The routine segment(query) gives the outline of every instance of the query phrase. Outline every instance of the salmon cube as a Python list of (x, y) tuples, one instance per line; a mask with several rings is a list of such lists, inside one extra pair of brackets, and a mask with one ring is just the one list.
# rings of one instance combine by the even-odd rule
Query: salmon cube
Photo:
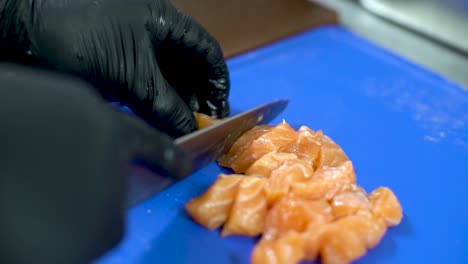
[(239, 184), (245, 176), (241, 175), (226, 175), (222, 174), (217, 179), (208, 189), (205, 193), (198, 197), (190, 200), (189, 202), (185, 204), (185, 208), (189, 215), (199, 224), (211, 230), (215, 229), (224, 224), (228, 217), (238, 191)]
[(371, 204), (372, 211), (377, 215), (382, 217), (386, 222), (388, 226), (394, 226), (399, 225), (403, 217), (402, 207), (398, 199), (391, 189), (384, 187), (379, 187), (372, 192), (369, 197)]
[(267, 202), (264, 190), (264, 186), (266, 182), (265, 178), (250, 176), (244, 176), (244, 177), (239, 186), (237, 194), (228, 219), (221, 234), (223, 237), (233, 235), (257, 236), (263, 232), (265, 218), (267, 213)]

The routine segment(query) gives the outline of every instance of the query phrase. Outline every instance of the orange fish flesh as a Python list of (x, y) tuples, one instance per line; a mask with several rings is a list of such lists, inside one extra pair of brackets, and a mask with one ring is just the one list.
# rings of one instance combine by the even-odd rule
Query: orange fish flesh
[(335, 143), (329, 136), (323, 135), (319, 158), (318, 158), (316, 167), (331, 166), (329, 167), (339, 166), (343, 163), (349, 160), (348, 156), (345, 153), (340, 146)]
[(251, 255), (251, 264), (295, 264), (301, 261), (304, 257), (304, 253), (303, 249), (304, 245), (304, 239), (302, 235), (296, 232), (290, 232), (278, 240), (266, 240), (262, 239), (255, 247)]
[(211, 230), (218, 228), (226, 222), (237, 194), (239, 185), (245, 176), (241, 175), (220, 175), (214, 183), (214, 184), (210, 186), (206, 192), (200, 196), (191, 200), (185, 204), (185, 208), (194, 221)]
[(258, 159), (246, 170), (245, 175), (252, 175), (265, 177), (269, 177), (272, 171), (281, 166), (284, 162), (292, 160), (297, 160), (298, 156), (292, 153), (278, 152), (271, 152)]
[(273, 129), (273, 126), (265, 125), (257, 126), (243, 134), (231, 147), (228, 152), (218, 159), (218, 164), (223, 167), (231, 168), (234, 160), (242, 153), (257, 139), (272, 129)]
[(316, 201), (306, 200), (293, 195), (289, 194), (278, 201), (269, 211), (265, 221), (265, 228), (263, 238), (267, 240), (277, 239), (291, 231), (304, 232), (310, 223), (317, 223), (321, 224), (329, 222), (334, 219), (330, 205), (325, 201)]
[(286, 145), (281, 148), (280, 147), (280, 151), (285, 152), (292, 153), (296, 154), (299, 158), (308, 162), (313, 166), (319, 156), (322, 145), (322, 139), (323, 135), (322, 131), (315, 132), (312, 130), (302, 125), (298, 131), (299, 132), (297, 140)]
[(371, 204), (372, 211), (377, 215), (382, 217), (386, 222), (388, 226), (394, 226), (399, 225), (403, 217), (403, 214), (400, 202), (394, 193), (389, 188), (385, 187), (380, 187), (371, 192), (369, 197)]
[(352, 231), (360, 237), (361, 241), (366, 247), (368, 249), (374, 248), (381, 240), (385, 233), (387, 229), (385, 222), (382, 218), (374, 215), (371, 211), (367, 210), (361, 210), (355, 214), (344, 217), (337, 220), (336, 223), (341, 226), (348, 230)]
[(238, 152), (233, 157), (229, 165), (232, 170), (236, 173), (244, 173), (253, 163), (264, 155), (277, 150), (283, 146), (297, 139), (298, 133), (286, 123), (280, 123), (279, 125), (275, 126), (259, 137), (251, 142), (246, 148), (239, 148)]
[(336, 167), (320, 167), (309, 180), (301, 182), (296, 182), (291, 184), (291, 191), (300, 196), (309, 199), (320, 199), (324, 198), (328, 200), (332, 199), (337, 194), (350, 184), (355, 184), (356, 178), (354, 170), (351, 161), (347, 161)]
[(222, 236), (235, 235), (256, 236), (262, 233), (264, 226), (265, 217), (267, 213), (267, 202), (264, 187), (266, 182), (265, 178), (250, 176), (244, 176), (244, 177), (239, 186), (237, 194), (229, 216), (227, 221), (223, 228)]
[(221, 175), (207, 191), (199, 197), (193, 199), (186, 204), (186, 209), (195, 222), (212, 230), (223, 226), (221, 236), (237, 235), (254, 236), (263, 235), (251, 254), (251, 263), (257, 264), (268, 263), (298, 263), (303, 260), (315, 260), (320, 259), (322, 264), (332, 264), (351, 263), (365, 255), (367, 251), (373, 248), (381, 241), (389, 227), (398, 225), (402, 221), (403, 213), (399, 200), (390, 188), (382, 187), (378, 188), (368, 195), (364, 189), (356, 184), (356, 175), (352, 163), (340, 146), (320, 130), (316, 132), (305, 126), (296, 131), (285, 122), (273, 126), (257, 126), (240, 137), (226, 154), (217, 161), (220, 165), (231, 169), (238, 174), (228, 175)]
[(359, 191), (346, 191), (338, 194), (333, 197), (330, 203), (333, 210), (333, 213), (337, 218), (354, 214), (360, 210), (370, 210), (370, 203), (368, 198), (365, 192)]
[(208, 115), (200, 113), (195, 112), (194, 114), (195, 120), (198, 126), (198, 129), (202, 129), (210, 126), (221, 120), (222, 119), (217, 119)]
[(313, 167), (309, 163), (305, 161), (300, 159), (290, 160), (285, 162), (279, 167), (273, 170), (270, 176), (267, 181), (265, 189), (269, 207), (273, 204), (279, 199), (285, 195), (289, 193), (291, 183), (304, 181), (312, 177), (313, 173)]

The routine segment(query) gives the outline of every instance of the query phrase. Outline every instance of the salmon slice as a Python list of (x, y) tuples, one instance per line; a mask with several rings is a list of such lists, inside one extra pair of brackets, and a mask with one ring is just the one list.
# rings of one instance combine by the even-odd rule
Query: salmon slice
[(231, 147), (229, 151), (218, 159), (218, 164), (224, 167), (231, 168), (233, 161), (242, 153), (257, 139), (272, 129), (273, 129), (273, 126), (265, 125), (257, 126), (243, 134)]
[(191, 200), (185, 204), (185, 208), (189, 215), (199, 224), (211, 230), (214, 230), (224, 224), (227, 219), (237, 193), (239, 185), (246, 176), (240, 175), (225, 175), (221, 174), (215, 182), (208, 189), (205, 193), (198, 197)]
[(295, 182), (291, 184), (291, 191), (297, 195), (309, 199), (325, 199), (330, 200), (337, 194), (355, 184), (356, 178), (354, 170), (351, 161), (347, 161), (336, 167), (322, 167), (317, 169), (311, 179), (303, 182)]
[(269, 207), (273, 204), (279, 199), (285, 195), (289, 193), (291, 183), (297, 182), (301, 182), (308, 179), (312, 177), (313, 173), (313, 167), (307, 162), (303, 160), (297, 159), (295, 160), (290, 160), (285, 162), (279, 167), (273, 171), (267, 181), (265, 189)]
[(362, 242), (366, 247), (368, 249), (374, 248), (381, 240), (386, 232), (387, 228), (385, 221), (380, 217), (375, 216), (371, 211), (367, 210), (362, 210), (354, 215), (347, 216), (336, 221), (336, 224), (340, 225), (345, 229), (353, 232), (358, 235)]
[(326, 264), (348, 264), (364, 256), (367, 251), (359, 236), (351, 230), (349, 230), (336, 223), (331, 223), (326, 225), (320, 235), (319, 241), (320, 249), (320, 255), (321, 263)]
[(251, 264), (295, 264), (300, 262), (304, 257), (304, 253), (303, 249), (304, 245), (304, 240), (302, 235), (296, 232), (290, 232), (278, 240), (262, 240), (257, 244), (252, 253), (251, 258)]
[(228, 219), (223, 228), (221, 236), (235, 235), (256, 236), (262, 233), (264, 227), (264, 223), (267, 212), (267, 203), (264, 188), (266, 182), (265, 178), (250, 176), (244, 176), (244, 177), (239, 186), (237, 194)]
[(272, 171), (281, 166), (284, 162), (292, 160), (297, 160), (298, 156), (292, 153), (276, 152), (270, 152), (257, 160), (246, 170), (245, 175), (254, 175), (258, 176), (269, 177)]
[(202, 129), (210, 126), (223, 119), (217, 119), (207, 115), (200, 113), (195, 112), (194, 115), (196, 122), (198, 126), (198, 129)]
[(386, 222), (388, 226), (394, 226), (399, 225), (403, 217), (402, 207), (398, 199), (391, 189), (384, 187), (379, 187), (372, 192), (369, 197), (371, 204), (372, 211), (377, 215), (382, 217)]
[(335, 143), (329, 136), (323, 135), (322, 139), (322, 143), (319, 156), (316, 164), (316, 168), (327, 166), (333, 167), (338, 166), (350, 159), (347, 156), (340, 146)]
[(301, 126), (298, 131), (298, 136), (297, 140), (286, 145), (279, 150), (285, 152), (292, 153), (296, 154), (299, 158), (304, 160), (308, 162), (312, 165), (315, 163), (318, 158), (320, 151), (322, 143), (322, 138), (323, 134), (322, 131), (315, 132), (309, 128), (305, 126)]
[(194, 221), (212, 230), (224, 225), (221, 236), (237, 235), (256, 236), (263, 234), (261, 239), (252, 252), (251, 262), (255, 264), (268, 263), (298, 263), (303, 260), (314, 261), (320, 259), (322, 264), (337, 264), (354, 262), (380, 243), (388, 228), (399, 224), (403, 217), (401, 205), (394, 193), (389, 188), (383, 187), (378, 188), (368, 195), (364, 189), (356, 184), (356, 175), (352, 163), (340, 146), (320, 130), (316, 132), (304, 125), (297, 131), (284, 122), (274, 126), (257, 126), (240, 137), (226, 154), (218, 160), (219, 165), (233, 169), (236, 174), (220, 176), (216, 181), (203, 195), (188, 202), (185, 207)]
[(327, 223), (333, 220), (333, 217), (330, 205), (325, 201), (313, 201), (302, 199), (290, 194), (281, 199), (271, 208), (266, 217), (263, 238), (266, 240), (272, 240), (277, 239), (285, 235), (291, 231), (300, 232), (304, 232), (308, 226), (312, 224), (312, 223), (319, 224)]
[(347, 192), (359, 192), (367, 196), (365, 189), (360, 186), (357, 185), (356, 182), (352, 183), (352, 177), (356, 176), (354, 175), (355, 176), (351, 175), (351, 182), (349, 182), (345, 184), (341, 187), (339, 192), (336, 193), (336, 195)]
[(338, 218), (346, 216), (355, 214), (360, 210), (370, 210), (370, 203), (366, 193), (361, 190), (356, 188), (357, 191), (347, 191), (340, 193), (333, 197), (331, 201), (331, 205), (333, 212), (334, 216)]
[(322, 233), (325, 231), (327, 224), (320, 222), (312, 222), (307, 225), (306, 231), (302, 233), (304, 237), (304, 259), (310, 261), (314, 261), (318, 259), (320, 251), (321, 241), (320, 241)]
[(253, 141), (243, 152), (236, 156), (234, 158), (231, 163), (231, 167), (235, 173), (243, 173), (257, 160), (266, 154), (272, 152), (276, 151), (285, 145), (296, 140), (298, 136), (298, 132), (296, 131), (286, 123), (281, 123), (271, 129), (264, 134)]

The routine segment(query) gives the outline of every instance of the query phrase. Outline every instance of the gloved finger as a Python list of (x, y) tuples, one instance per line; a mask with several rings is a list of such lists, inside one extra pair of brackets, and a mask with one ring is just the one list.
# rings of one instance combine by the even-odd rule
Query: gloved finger
[[(126, 105), (142, 118), (160, 130), (174, 137), (180, 136), (196, 130), (197, 126), (192, 112), (187, 105), (167, 82), (161, 73), (155, 58), (150, 39), (144, 29), (126, 27), (102, 16), (99, 25), (76, 25), (73, 21), (81, 21), (81, 17), (73, 19), (73, 14), (62, 14), (51, 12), (47, 13), (48, 19), (46, 30), (37, 36), (37, 47), (45, 54), (50, 54), (44, 59), (56, 68), (68, 72), (75, 73), (92, 83), (106, 99), (120, 102)], [(61, 27), (56, 26), (60, 23), (65, 23), (68, 30), (64, 32)], [(70, 15), (70, 19), (63, 16)]]
[(130, 150), (133, 157), (139, 161), (144, 163), (144, 165), (162, 172), (165, 175), (177, 179), (181, 179), (190, 174), (192, 166), (192, 161), (187, 155), (176, 146), (171, 138), (145, 123), (137, 117), (129, 113), (116, 111), (116, 116), (122, 125), (125, 132), (125, 139), (130, 145)]
[[(182, 96), (193, 100), (193, 96), (190, 92), (193, 90), (198, 100), (199, 111), (206, 114), (217, 117), (225, 117), (230, 113), (230, 109), (228, 100), (230, 88), (230, 82), (228, 69), (219, 43), (201, 25), (191, 18), (177, 11), (175, 22), (169, 30), (168, 35), (163, 44), (156, 50), (158, 59), (162, 70), (170, 82), (178, 83), (176, 86), (181, 94), (188, 94)], [(153, 21), (157, 24), (160, 21)], [(154, 31), (154, 36), (158, 33)]]
[(186, 103), (181, 98), (170, 84), (166, 80), (159, 69), (158, 63), (156, 62), (153, 51), (149, 44), (145, 47), (141, 47), (136, 59), (138, 63), (136, 64), (134, 84), (128, 91), (128, 94), (122, 100), (126, 101), (131, 109), (141, 117), (151, 124), (154, 124), (157, 128), (173, 137), (178, 137), (192, 132), (197, 129), (197, 125), (193, 113)]

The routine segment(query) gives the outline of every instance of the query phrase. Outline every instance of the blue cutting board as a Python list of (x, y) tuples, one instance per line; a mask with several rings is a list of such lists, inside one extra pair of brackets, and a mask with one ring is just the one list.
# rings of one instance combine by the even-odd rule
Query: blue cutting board
[[(232, 78), (232, 106), (234, 114), (278, 98), (289, 98), (292, 102), (282, 115), (271, 123), (275, 124), (284, 119), (296, 128), (303, 125), (322, 130), (340, 144), (354, 163), (359, 184), (369, 191), (381, 185), (390, 187), (400, 199), (404, 210), (404, 218), (400, 226), (390, 229), (380, 244), (357, 263), (468, 263), (468, 93), (461, 87), (376, 46), (340, 27), (323, 27), (282, 41), (233, 59), (228, 62)], [(205, 264), (248, 263), (254, 240), (242, 237), (221, 238), (218, 231), (209, 231), (192, 222), (183, 209), (184, 203), (205, 191), (221, 170), (215, 163), (129, 211), (127, 235), (120, 246), (102, 258), (96, 263), (201, 263)]]

